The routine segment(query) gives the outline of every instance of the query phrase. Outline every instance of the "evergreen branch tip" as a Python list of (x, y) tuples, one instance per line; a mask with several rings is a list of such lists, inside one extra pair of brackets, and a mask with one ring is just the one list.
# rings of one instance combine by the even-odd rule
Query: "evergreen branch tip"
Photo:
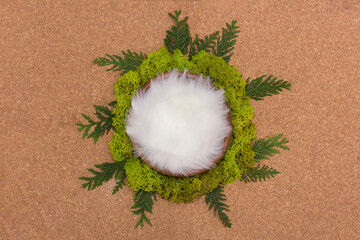
[(260, 164), (257, 165), (257, 166), (252, 169), (242, 176), (242, 180), (246, 183), (251, 182), (257, 182), (258, 179), (261, 183), (262, 180), (266, 181), (266, 178), (270, 179), (276, 177), (274, 176), (281, 173), (276, 170), (277, 169), (269, 168), (268, 166), (264, 165), (260, 168)]
[(257, 101), (262, 100), (263, 100), (265, 96), (271, 96), (276, 95), (283, 91), (283, 89), (291, 90), (291, 83), (288, 82), (281, 79), (277, 81), (277, 78), (272, 75), (269, 75), (265, 80), (266, 75), (262, 75), (262, 76), (257, 78), (250, 81), (250, 78), (247, 78), (246, 81), (245, 91), (247, 96)]
[(283, 134), (284, 133), (282, 133), (273, 137), (269, 137), (266, 141), (266, 139), (259, 139), (254, 142), (253, 146), (253, 150), (255, 153), (254, 161), (258, 162), (262, 159), (268, 159), (275, 154), (281, 153), (276, 149), (273, 147), (278, 147), (284, 150), (289, 150), (289, 148), (285, 144), (289, 142), (286, 138), (282, 138)]
[(78, 179), (86, 181), (86, 183), (82, 184), (82, 188), (87, 188), (88, 191), (93, 190), (100, 186), (102, 186), (104, 182), (108, 182), (115, 174), (115, 177), (118, 181), (116, 186), (113, 192), (113, 194), (117, 192), (125, 183), (124, 181), (125, 177), (125, 173), (124, 168), (126, 160), (125, 160), (121, 162), (117, 162), (107, 163), (107, 162), (100, 164), (94, 166), (100, 170), (101, 171), (97, 171), (91, 168), (88, 168), (88, 171), (92, 173), (95, 176), (91, 177), (81, 177)]
[(170, 52), (174, 52), (175, 49), (179, 49), (185, 56), (188, 52), (189, 45), (191, 41), (191, 40), (189, 28), (187, 21), (188, 21), (188, 16), (183, 19), (179, 21), (179, 17), (181, 12), (181, 10), (177, 11), (175, 9), (175, 15), (169, 12), (169, 16), (175, 21), (175, 25), (172, 26), (170, 30), (166, 31), (166, 36), (164, 39), (164, 43), (167, 48)]
[(126, 51), (128, 52), (122, 51), (123, 58), (119, 55), (114, 55), (106, 54), (105, 53), (106, 57), (102, 57), (96, 58), (93, 62), (93, 63), (98, 65), (99, 66), (107, 66), (112, 65), (111, 67), (106, 70), (109, 71), (120, 71), (122, 75), (132, 70), (135, 70), (142, 62), (144, 60), (147, 58), (146, 54), (133, 52), (129, 50)]
[[(83, 134), (82, 139), (85, 139), (86, 136), (89, 140), (89, 138), (93, 138), (95, 145), (98, 140), (101, 137), (106, 133), (107, 134), (109, 133), (111, 129), (115, 129), (112, 125), (112, 119), (114, 115), (110, 109), (106, 106), (97, 105), (93, 105), (95, 109), (96, 112), (93, 114), (97, 117), (98, 121), (94, 121), (88, 116), (84, 114), (80, 114), (88, 121), (88, 124), (77, 123), (76, 125), (79, 126), (78, 131), (80, 132), (84, 130)], [(116, 106), (116, 101), (111, 102), (107, 104), (112, 107)], [(95, 127), (93, 131), (89, 135), (89, 132), (92, 127)]]
[(157, 201), (156, 197), (155, 192), (147, 192), (143, 190), (140, 190), (135, 193), (134, 200), (134, 204), (131, 208), (134, 215), (140, 215), (140, 219), (139, 220), (135, 226), (136, 229), (138, 226), (143, 227), (145, 222), (146, 223), (151, 226), (152, 226), (150, 219), (147, 217), (145, 213), (147, 212), (152, 214), (152, 212), (154, 201)]
[(230, 211), (228, 205), (223, 202), (227, 200), (226, 199), (225, 196), (223, 192), (223, 188), (222, 184), (219, 184), (217, 188), (216, 188), (211, 192), (206, 195), (205, 200), (206, 204), (210, 204), (209, 209), (214, 208), (214, 217), (217, 214), (222, 223), (225, 227), (231, 228), (232, 223), (231, 222), (229, 218), (224, 211)]

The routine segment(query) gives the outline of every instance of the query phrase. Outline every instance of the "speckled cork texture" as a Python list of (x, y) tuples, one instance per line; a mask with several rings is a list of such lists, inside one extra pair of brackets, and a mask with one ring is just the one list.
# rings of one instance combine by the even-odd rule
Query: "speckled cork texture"
[[(360, 107), (360, 5), (359, 1), (186, 1), (59, 1), (25, 1), (3, 0), (0, 4), (0, 110), (1, 134), (0, 151), (0, 239), (243, 239), (357, 239), (360, 234), (360, 179), (359, 175), (360, 147)], [(113, 87), (119, 73), (106, 71), (92, 63), (94, 59), (107, 53), (117, 54), (126, 49), (147, 53), (155, 51), (164, 45), (163, 40), (172, 23), (167, 13), (181, 8), (183, 16), (188, 16), (191, 34), (198, 33), (200, 37), (218, 30), (232, 20), (238, 20), (241, 31), (231, 62), (246, 77), (257, 77), (263, 74), (272, 74), (292, 83), (293, 89), (258, 102), (253, 101), (258, 138), (284, 133), (289, 142), (290, 151), (284, 151), (264, 163), (282, 172), (273, 179), (260, 183), (237, 182), (224, 188), (231, 210), (229, 216), (233, 224), (231, 229), (225, 228), (205, 203), (204, 196), (189, 204), (172, 204), (160, 198), (154, 205), (153, 214), (149, 216), (154, 226), (134, 229), (138, 216), (132, 215), (130, 209), (133, 204), (133, 193), (128, 186), (112, 196), (113, 180), (93, 191), (82, 190), (78, 177), (88, 175), (87, 169), (98, 163), (113, 161), (107, 147), (112, 135), (101, 138), (95, 146), (92, 140), (82, 140), (75, 124), (82, 121), (81, 113), (92, 115), (94, 111), (92, 104), (103, 105), (114, 100)]]

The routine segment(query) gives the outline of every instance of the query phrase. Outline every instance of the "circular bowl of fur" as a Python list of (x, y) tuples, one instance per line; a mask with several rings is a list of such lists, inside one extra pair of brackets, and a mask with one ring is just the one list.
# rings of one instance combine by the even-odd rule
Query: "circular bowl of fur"
[[(230, 143), (232, 134), (232, 122), (229, 108), (223, 96), (223, 90), (219, 90), (209, 79), (193, 73), (185, 72), (174, 71), (159, 74), (142, 86), (133, 98), (132, 103), (126, 122), (127, 126), (126, 131), (129, 136), (134, 148), (136, 152), (146, 164), (159, 172), (170, 176), (181, 177), (193, 176), (209, 170), (222, 158)], [(170, 131), (163, 136), (158, 126), (151, 125), (149, 122), (154, 122), (164, 114), (170, 114), (171, 111), (171, 117), (167, 116), (163, 119), (158, 120), (157, 125), (163, 126)], [(166, 95), (158, 88), (174, 89), (175, 93), (170, 90), (170, 99), (165, 97), (161, 98), (158, 95)], [(217, 115), (208, 117), (199, 117), (201, 109), (207, 114), (221, 112), (222, 116)], [(167, 104), (172, 107), (167, 111), (165, 107), (159, 109), (164, 111), (160, 113), (156, 105), (163, 105)], [(154, 149), (160, 149), (159, 153), (155, 154), (149, 150), (149, 144)], [(160, 99), (155, 102), (147, 96), (151, 94)], [(187, 140), (182, 137), (187, 135), (186, 131), (192, 131)], [(194, 157), (185, 155), (189, 152), (196, 152)], [(142, 119), (140, 122), (135, 120), (135, 116)], [(157, 139), (159, 135), (162, 136), (163, 141)], [(144, 132), (152, 132), (150, 141), (149, 134)], [(206, 150), (208, 146), (212, 146), (210, 151)], [(196, 92), (196, 88), (200, 88), (200, 93)], [(214, 109), (212, 111), (208, 110), (209, 106)], [(199, 149), (204, 149), (204, 151), (199, 153)], [(217, 104), (212, 102), (216, 98)], [(135, 111), (142, 111), (136, 115)], [(140, 138), (147, 138), (147, 142)], [(170, 147), (172, 142), (175, 147)], [(210, 141), (215, 137), (216, 141)], [(195, 164), (190, 162), (194, 159)], [(197, 110), (196, 106), (201, 106)], [(191, 125), (186, 125), (188, 121)], [(156, 144), (162, 144), (158, 147)], [(147, 103), (142, 104), (145, 100)], [(204, 92), (208, 89), (208, 93)], [(164, 158), (163, 162), (160, 161)]]

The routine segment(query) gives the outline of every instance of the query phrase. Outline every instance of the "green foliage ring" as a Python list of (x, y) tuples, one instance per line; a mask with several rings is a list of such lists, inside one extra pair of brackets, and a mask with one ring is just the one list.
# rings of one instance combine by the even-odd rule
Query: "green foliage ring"
[[(200, 51), (190, 60), (177, 49), (171, 55), (165, 46), (150, 54), (136, 70), (127, 72), (119, 78), (114, 87), (117, 103), (113, 111), (113, 124), (115, 131), (109, 145), (111, 153), (116, 161), (127, 161), (125, 165), (126, 180), (133, 190), (155, 191), (173, 202), (189, 202), (204, 194), (209, 193), (221, 183), (225, 184), (234, 182), (253, 167), (255, 154), (252, 149), (251, 140), (255, 138), (255, 126), (251, 121), (253, 114), (253, 109), (250, 103), (250, 98), (246, 96), (245, 91), (246, 82), (237, 71), (234, 66), (229, 66), (222, 58)], [(125, 131), (125, 117), (130, 107), (132, 97), (141, 86), (160, 73), (169, 71), (174, 68), (182, 71), (186, 69), (190, 72), (210, 77), (216, 86), (225, 90), (225, 97), (230, 109), (233, 125), (233, 136), (228, 149), (221, 161), (213, 168), (206, 172), (190, 177), (173, 177), (162, 174), (151, 168), (140, 159), (133, 156), (133, 146)]]

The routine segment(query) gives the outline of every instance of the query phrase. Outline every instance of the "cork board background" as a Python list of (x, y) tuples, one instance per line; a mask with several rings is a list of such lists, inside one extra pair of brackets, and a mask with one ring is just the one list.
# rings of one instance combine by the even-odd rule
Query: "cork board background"
[[(262, 1), (258, 0), (238, 1), (97, 1), (27, 1), (1, 0), (0, 5), (0, 107), (1, 111), (0, 174), (0, 239), (358, 239), (360, 232), (359, 170), (360, 94), (360, 4), (359, 0), (315, 1)], [(229, 214), (233, 227), (227, 230), (206, 206), (203, 197), (189, 204), (171, 204), (166, 200), (159, 199), (154, 206), (154, 214), (149, 216), (154, 226), (134, 229), (138, 217), (131, 214), (130, 208), (133, 204), (133, 193), (128, 186), (115, 195), (111, 195), (114, 182), (109, 182), (94, 191), (87, 191), (81, 188), (80, 176), (89, 175), (86, 169), (98, 163), (113, 161), (107, 146), (112, 134), (102, 137), (95, 146), (91, 140), (82, 140), (75, 124), (84, 121), (80, 114), (93, 115), (93, 104), (103, 105), (113, 100), (113, 86), (119, 73), (109, 72), (93, 64), (92, 60), (107, 53), (117, 54), (126, 49), (148, 53), (158, 50), (162, 46), (166, 31), (172, 24), (167, 13), (181, 8), (184, 16), (188, 16), (191, 34), (198, 33), (200, 37), (218, 30), (234, 19), (238, 20), (241, 31), (231, 62), (246, 77), (255, 77), (269, 73), (293, 83), (292, 90), (259, 102), (253, 101), (258, 138), (284, 133), (289, 141), (290, 151), (283, 151), (265, 163), (283, 173), (263, 183), (236, 183), (226, 186), (225, 191), (231, 210)]]

